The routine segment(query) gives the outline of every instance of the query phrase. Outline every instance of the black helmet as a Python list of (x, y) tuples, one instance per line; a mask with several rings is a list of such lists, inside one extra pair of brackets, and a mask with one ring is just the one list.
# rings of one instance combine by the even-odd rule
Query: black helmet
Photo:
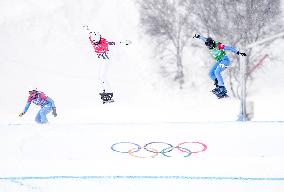
[(38, 93), (37, 89), (31, 89), (30, 91), (29, 89), (29, 94), (31, 99), (35, 99), (37, 96), (39, 92)]
[(32, 95), (36, 95), (38, 93), (37, 89), (31, 89), (30, 91), (29, 89), (29, 94)]
[(205, 45), (210, 49), (216, 48), (215, 47), (216, 45), (214, 40), (210, 37), (208, 37), (205, 42)]

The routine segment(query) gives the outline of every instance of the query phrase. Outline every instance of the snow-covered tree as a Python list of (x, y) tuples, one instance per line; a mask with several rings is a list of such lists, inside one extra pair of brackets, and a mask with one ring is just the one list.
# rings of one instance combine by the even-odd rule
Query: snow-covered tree
[(189, 15), (190, 13), (187, 8), (184, 0), (138, 0), (140, 11), (140, 15), (141, 24), (145, 33), (152, 37), (155, 43), (157, 52), (156, 53), (158, 57), (164, 61), (160, 63), (160, 67), (163, 76), (169, 77), (178, 83), (181, 90), (184, 83), (184, 75), (183, 52), (188, 40), (192, 37), (192, 33), (190, 32), (191, 26), (190, 28)]
[[(221, 42), (232, 45), (239, 49), (240, 49), (250, 44), (283, 30), (281, 7), (281, 0), (233, 0), (235, 1), (227, 0), (188, 0), (187, 2), (188, 10), (193, 10), (192, 12), (191, 18), (195, 18), (195, 26), (200, 30), (198, 32), (212, 37)], [(247, 50), (248, 57), (246, 58), (245, 75), (246, 82), (249, 82), (253, 80), (251, 70), (264, 54), (265, 49), (259, 47)], [(232, 91), (235, 96), (239, 96), (238, 91), (238, 87), (240, 87), (240, 74), (239, 76), (240, 63), (238, 57), (232, 57), (238, 60), (230, 67), (229, 71), (230, 83)], [(268, 46), (269, 42), (264, 45)]]

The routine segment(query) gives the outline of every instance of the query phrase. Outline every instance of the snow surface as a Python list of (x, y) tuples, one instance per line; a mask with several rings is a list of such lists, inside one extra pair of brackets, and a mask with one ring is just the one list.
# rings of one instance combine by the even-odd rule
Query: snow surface
[[(108, 123), (86, 124), (53, 124), (41, 126), (37, 125), (2, 125), (0, 138), (1, 162), (1, 171), (0, 184), (2, 191), (85, 191), (173, 191), (186, 191), (190, 190), (199, 191), (283, 191), (284, 187), (283, 150), (284, 123), (265, 123), (261, 122), (239, 123), (233, 122), (205, 123)], [(139, 158), (131, 156), (127, 153), (120, 153), (113, 151), (111, 147), (116, 150), (120, 150), (126, 152), (132, 148), (137, 149), (134, 144), (114, 144), (119, 142), (129, 142), (138, 144), (142, 147), (148, 142), (165, 142), (176, 146), (180, 143), (187, 142), (196, 142), (203, 143), (207, 148), (197, 143), (184, 144), (180, 146), (190, 149), (192, 152), (204, 150), (203, 152), (193, 153), (188, 157), (183, 157), (188, 154), (177, 149), (165, 154), (173, 157), (166, 157), (161, 154), (150, 153), (142, 149), (133, 155), (144, 157), (158, 155), (154, 158)], [(149, 144), (149, 149), (153, 148), (159, 150), (169, 147), (169, 144), (159, 144)]]
[[(176, 84), (172, 84), (159, 76), (157, 60), (152, 57), (153, 48), (139, 26), (138, 13), (135, 4), (130, 0), (108, 0), (104, 1), (94, 0), (48, 0), (36, 1), (2, 0), (0, 4), (0, 82), (1, 87), (0, 94), (0, 191), (41, 191), (45, 192), (70, 191), (220, 191), (284, 191), (283, 145), (284, 127), (283, 99), (284, 95), (283, 44), (278, 40), (267, 52), (270, 56), (261, 69), (255, 71), (255, 80), (249, 87), (248, 101), (252, 101), (254, 105), (254, 116), (251, 122), (236, 122), (240, 109), (240, 102), (233, 98), (218, 101), (209, 91), (212, 86), (203, 63), (203, 49), (188, 48), (188, 53), (185, 57), (187, 80), (183, 90), (179, 90)], [(132, 39), (133, 44), (111, 48), (111, 65), (109, 77), (115, 96), (115, 103), (103, 106), (98, 95), (98, 65), (86, 34), (81, 28), (87, 23), (110, 40)], [(141, 159), (112, 151), (112, 144), (125, 141), (134, 142), (142, 146), (148, 142), (166, 142), (176, 145), (182, 142), (202, 142), (208, 147), (206, 151), (185, 158), (176, 150), (171, 153), (174, 157), (164, 157), (160, 154), (155, 158)], [(33, 118), (39, 109), (32, 105), (26, 115), (19, 119), (18, 114), (23, 110), (27, 97), (27, 90), (37, 87), (55, 100), (59, 117), (48, 116), (50, 123), (46, 125), (36, 125)], [(141, 151), (137, 155), (150, 155), (146, 152)], [(191, 86), (193, 78), (195, 87)]]

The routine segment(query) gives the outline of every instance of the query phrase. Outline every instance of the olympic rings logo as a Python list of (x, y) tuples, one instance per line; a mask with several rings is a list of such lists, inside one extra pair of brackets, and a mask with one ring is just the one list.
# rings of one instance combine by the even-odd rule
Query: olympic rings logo
[[(163, 142), (152, 142), (146, 143), (142, 148), (139, 144), (131, 142), (120, 142), (114, 143), (111, 147), (111, 149), (115, 152), (128, 154), (134, 157), (139, 158), (154, 158), (158, 156), (160, 154), (165, 157), (172, 157), (171, 153), (175, 151), (181, 153), (184, 158), (191, 156), (192, 154), (196, 154), (207, 150), (207, 146), (203, 143), (193, 141), (195, 142), (184, 142), (180, 143), (175, 146), (169, 143)], [(149, 153), (149, 155), (144, 155), (138, 154), (142, 151)]]

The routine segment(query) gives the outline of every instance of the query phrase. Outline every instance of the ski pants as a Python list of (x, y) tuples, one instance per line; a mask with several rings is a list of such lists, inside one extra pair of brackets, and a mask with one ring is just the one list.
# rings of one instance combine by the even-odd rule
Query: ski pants
[(45, 105), (40, 109), (35, 118), (35, 121), (40, 124), (43, 124), (48, 122), (46, 115), (52, 111), (52, 105), (53, 104), (49, 103)]
[(218, 86), (224, 86), (224, 82), (221, 74), (230, 64), (230, 60), (229, 60), (228, 56), (225, 56), (222, 60), (218, 61), (212, 65), (209, 71), (209, 76), (214, 82), (217, 77), (218, 82)]
[(99, 81), (102, 91), (105, 90), (106, 93), (111, 93), (112, 91), (108, 80), (107, 75), (109, 68), (110, 64), (110, 60), (107, 53), (102, 53), (104, 54), (98, 54), (99, 70)]

